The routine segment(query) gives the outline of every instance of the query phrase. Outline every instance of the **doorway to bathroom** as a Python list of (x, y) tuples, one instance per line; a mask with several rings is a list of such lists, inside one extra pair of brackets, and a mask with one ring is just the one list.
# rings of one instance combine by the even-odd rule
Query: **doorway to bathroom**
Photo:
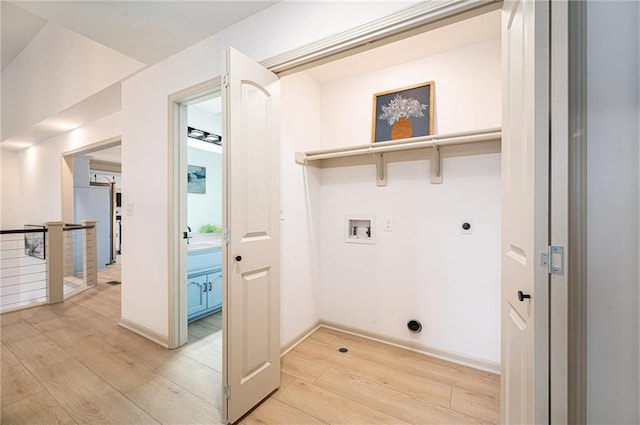
[(220, 376), (222, 372), (222, 245), (222, 134), (222, 105), (220, 93), (212, 93), (186, 103), (182, 108), (185, 114), (180, 124), (180, 132), (186, 136), (186, 169), (180, 176), (186, 184), (186, 194), (183, 193), (182, 200), (186, 205), (186, 226), (183, 236), (187, 240), (186, 267), (181, 273), (186, 273), (186, 307), (187, 341), (181, 352), (211, 369)]

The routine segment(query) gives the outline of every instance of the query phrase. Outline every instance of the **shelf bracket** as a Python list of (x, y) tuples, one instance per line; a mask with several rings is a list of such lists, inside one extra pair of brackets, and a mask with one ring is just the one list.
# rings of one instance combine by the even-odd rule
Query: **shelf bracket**
[(433, 146), (433, 155), (431, 163), (431, 184), (442, 184), (443, 180), (442, 171), (442, 160), (441, 155), (440, 148), (437, 144)]
[(304, 152), (296, 152), (295, 155), (295, 160), (298, 164), (305, 165), (306, 165), (307, 161), (306, 160), (306, 156)]
[(381, 153), (377, 155), (376, 166), (376, 182), (378, 187), (382, 187), (387, 185), (386, 164), (384, 159), (384, 155)]

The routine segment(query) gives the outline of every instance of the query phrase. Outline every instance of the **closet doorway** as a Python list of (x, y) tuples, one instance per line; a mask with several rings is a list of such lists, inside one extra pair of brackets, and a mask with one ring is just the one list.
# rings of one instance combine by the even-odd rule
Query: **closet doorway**
[[(551, 410), (556, 422), (566, 422), (567, 329), (566, 276), (553, 276), (556, 263), (562, 268), (562, 247), (552, 252), (551, 238), (566, 248), (566, 188), (561, 180), (550, 180), (550, 167), (563, 179), (566, 174), (566, 62), (567, 6), (542, 2), (507, 1), (502, 8), (434, 28), (414, 29), (413, 36), (377, 40), (378, 48), (355, 47), (353, 56), (341, 51), (334, 63), (328, 57), (287, 72), (283, 79), (283, 135), (297, 133), (297, 137), (282, 141), (304, 168), (299, 179), (305, 182), (306, 205), (313, 205), (313, 231), (299, 231), (282, 245), (304, 246), (311, 243), (319, 253), (320, 282), (314, 290), (320, 325), (360, 334), (503, 374), (502, 400), (506, 422), (547, 422)], [(378, 143), (377, 130), (386, 114), (402, 108), (406, 91), (432, 83), (434, 103), (418, 102), (433, 113), (434, 132)], [(414, 318), (426, 323), (419, 335), (406, 328)], [(294, 179), (283, 180), (283, 195), (295, 189)], [(484, 136), (503, 127), (500, 143)], [(377, 110), (375, 100), (384, 97), (388, 110)], [(542, 265), (539, 259), (543, 251), (551, 259)], [(291, 207), (283, 215), (291, 220)], [(283, 306), (297, 312), (296, 305)]]

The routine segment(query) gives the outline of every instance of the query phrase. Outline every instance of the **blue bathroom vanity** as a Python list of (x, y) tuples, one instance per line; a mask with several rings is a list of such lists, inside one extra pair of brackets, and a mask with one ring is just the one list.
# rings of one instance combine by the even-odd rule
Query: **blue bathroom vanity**
[(219, 241), (211, 243), (197, 243), (188, 246), (188, 269), (187, 288), (188, 306), (187, 313), (188, 323), (213, 313), (220, 311), (222, 307), (222, 278), (221, 247)]

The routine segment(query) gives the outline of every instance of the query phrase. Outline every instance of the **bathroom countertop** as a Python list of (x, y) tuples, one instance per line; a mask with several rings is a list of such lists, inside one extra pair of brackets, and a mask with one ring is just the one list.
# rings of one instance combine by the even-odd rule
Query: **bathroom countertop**
[(221, 233), (208, 233), (204, 234), (193, 234), (189, 244), (187, 245), (187, 249), (188, 253), (205, 251), (212, 250), (220, 248), (222, 244), (221, 237)]

